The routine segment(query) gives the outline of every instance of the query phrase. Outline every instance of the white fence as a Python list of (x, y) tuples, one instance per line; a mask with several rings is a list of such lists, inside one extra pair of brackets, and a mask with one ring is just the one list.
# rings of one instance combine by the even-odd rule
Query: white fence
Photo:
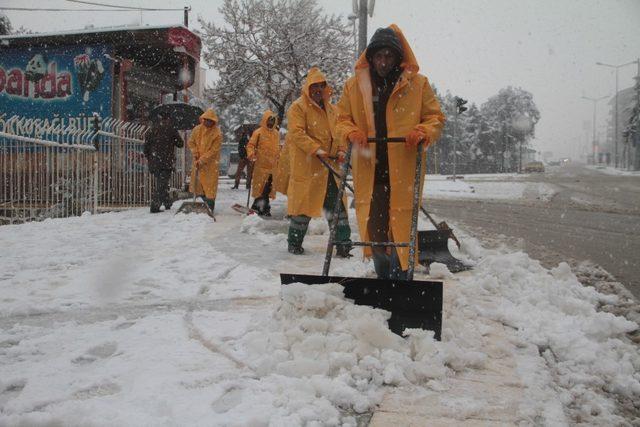
[[(61, 126), (60, 122), (14, 116), (7, 118), (0, 114), (0, 224), (78, 215), (86, 211), (96, 213), (100, 211), (147, 205), (151, 197), (154, 183), (143, 154), (144, 135), (149, 128), (140, 124), (124, 122), (109, 118), (100, 123), (98, 131), (92, 127)], [(171, 183), (174, 188), (181, 188), (185, 180), (186, 158), (186, 149), (178, 149), (176, 167)]]

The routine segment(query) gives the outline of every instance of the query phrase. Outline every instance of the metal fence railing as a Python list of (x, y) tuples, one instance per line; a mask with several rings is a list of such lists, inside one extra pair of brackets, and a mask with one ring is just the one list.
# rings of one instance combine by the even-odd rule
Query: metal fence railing
[[(92, 126), (85, 126), (92, 121), (87, 119), (84, 127), (73, 125), (62, 126), (63, 121), (47, 120), (0, 115), (0, 224), (79, 215), (86, 211), (97, 213), (101, 211), (148, 205), (153, 189), (154, 183), (143, 154), (144, 134), (149, 130), (146, 126), (110, 118), (104, 119), (97, 130)], [(186, 159), (186, 149), (178, 149), (176, 166), (171, 183), (174, 188), (180, 188), (185, 181)]]

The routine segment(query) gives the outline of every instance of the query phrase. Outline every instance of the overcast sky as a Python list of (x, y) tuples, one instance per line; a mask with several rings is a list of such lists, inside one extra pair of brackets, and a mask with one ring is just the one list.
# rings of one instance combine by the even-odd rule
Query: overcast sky
[[(594, 65), (598, 61), (611, 64), (626, 63), (640, 58), (640, 0), (377, 0), (373, 17), (369, 21), (369, 36), (375, 28), (395, 23), (403, 29), (417, 56), (421, 69), (440, 90), (448, 90), (480, 105), (506, 85), (518, 86), (533, 93), (542, 117), (537, 127), (534, 147), (539, 150), (551, 150), (558, 156), (575, 156), (588, 144), (593, 103), (580, 98), (584, 95), (594, 97), (614, 94), (615, 75), (612, 69)], [(21, 26), (39, 32), (78, 29), (88, 25), (101, 26), (135, 24), (151, 25), (182, 23), (182, 12), (43, 12), (4, 11), (16, 28)], [(132, 6), (178, 8), (189, 5), (192, 9), (190, 25), (197, 27), (197, 16), (216, 21), (221, 18), (217, 10), (222, 0), (194, 0), (181, 2), (174, 0), (96, 0), (96, 2)], [(65, 8), (88, 8), (92, 7), (62, 0), (0, 0), (0, 7)], [(347, 16), (351, 11), (351, 0), (318, 0), (328, 12)], [(638, 70), (634, 64), (620, 69), (620, 89), (630, 87)], [(604, 100), (598, 104), (598, 124), (604, 129), (604, 117), (609, 108)]]

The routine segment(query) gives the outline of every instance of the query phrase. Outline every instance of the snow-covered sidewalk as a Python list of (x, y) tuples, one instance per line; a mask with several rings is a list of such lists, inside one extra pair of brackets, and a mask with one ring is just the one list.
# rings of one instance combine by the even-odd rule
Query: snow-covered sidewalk
[[(640, 354), (624, 335), (639, 326), (629, 321), (597, 310), (600, 304), (616, 304), (616, 298), (582, 286), (565, 263), (549, 271), (523, 253), (485, 249), (475, 240), (456, 229), (464, 244), (461, 256), (475, 264), (474, 270), (455, 279), (436, 267), (446, 281), (443, 341), (435, 342), (427, 331), (412, 330), (404, 340), (386, 329), (387, 312), (353, 305), (342, 297), (339, 285), (314, 286), (290, 285), (281, 289), (278, 272), (320, 272), (328, 229), (323, 220), (313, 220), (302, 257), (286, 253), (287, 221), (242, 217), (228, 207), (245, 194), (223, 189), (217, 203), (217, 223), (202, 215), (148, 214), (147, 209), (0, 227), (0, 425), (257, 425), (356, 425), (372, 418), (374, 425), (399, 424), (411, 411), (399, 412), (402, 405), (421, 417), (430, 406), (432, 419), (444, 419), (453, 424), (471, 421), (558, 425), (581, 422), (613, 426), (629, 422), (629, 412), (621, 416), (620, 405), (640, 401)], [(370, 276), (374, 269), (357, 256), (349, 260), (333, 260), (332, 275)], [(283, 202), (275, 202), (274, 216), (283, 215)], [(482, 394), (477, 391), (495, 385), (496, 394)], [(463, 386), (476, 379), (477, 388)]]

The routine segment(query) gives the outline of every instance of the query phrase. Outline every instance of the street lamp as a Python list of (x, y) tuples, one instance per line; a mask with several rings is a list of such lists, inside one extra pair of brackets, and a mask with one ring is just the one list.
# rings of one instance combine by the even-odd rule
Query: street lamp
[(614, 162), (616, 169), (618, 166), (618, 93), (619, 75), (618, 70), (622, 67), (634, 64), (638, 64), (639, 74), (640, 72), (640, 58), (638, 60), (618, 65), (614, 65), (598, 62), (595, 64), (615, 69), (615, 94), (614, 125)]
[(352, 13), (347, 16), (347, 17), (350, 22), (351, 20), (354, 43), (354, 55), (357, 62), (358, 56), (357, 29), (356, 25), (357, 15)]
[(593, 130), (592, 149), (593, 161), (595, 165), (597, 162), (597, 153), (596, 132), (596, 106), (597, 102), (604, 99), (609, 96), (604, 96), (597, 98), (582, 96), (582, 99), (588, 100), (593, 102)]

